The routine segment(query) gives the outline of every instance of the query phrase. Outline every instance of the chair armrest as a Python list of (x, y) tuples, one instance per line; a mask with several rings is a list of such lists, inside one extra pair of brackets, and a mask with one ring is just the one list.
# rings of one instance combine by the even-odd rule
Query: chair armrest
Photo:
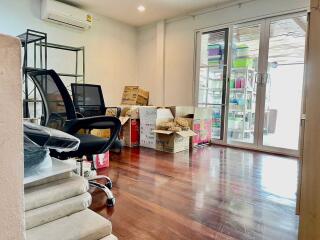
[(119, 119), (115, 117), (99, 116), (98, 117), (78, 118), (80, 119), (67, 120), (65, 124), (65, 131), (73, 135), (77, 133), (80, 129), (91, 129), (94, 124), (104, 125), (104, 129), (108, 128), (112, 129), (110, 138), (108, 140), (106, 144), (103, 148), (103, 152), (107, 151), (111, 146), (117, 138), (120, 132), (121, 128), (121, 123)]
[(65, 121), (65, 132), (70, 133), (68, 134), (73, 134), (77, 133), (80, 129), (95, 129), (93, 128), (102, 129), (108, 129), (108, 128), (112, 129), (112, 133), (110, 139), (114, 133), (116, 133), (115, 135), (116, 137), (119, 133), (121, 129), (121, 123), (119, 119), (115, 117), (101, 116), (96, 116), (98, 117), (93, 117), (79, 118)]
[(78, 118), (84, 118), (84, 115), (79, 112), (76, 112), (77, 119)]

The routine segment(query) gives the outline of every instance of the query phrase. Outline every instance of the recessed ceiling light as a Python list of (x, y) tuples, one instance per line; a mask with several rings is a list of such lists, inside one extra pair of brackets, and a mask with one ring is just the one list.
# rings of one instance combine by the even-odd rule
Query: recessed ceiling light
[(144, 12), (146, 10), (145, 6), (141, 5), (140, 4), (137, 8), (138, 11), (140, 12)]

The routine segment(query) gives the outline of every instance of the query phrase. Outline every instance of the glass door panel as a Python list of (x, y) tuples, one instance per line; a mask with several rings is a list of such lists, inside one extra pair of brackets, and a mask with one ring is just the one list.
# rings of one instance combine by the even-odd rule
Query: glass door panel
[(302, 17), (296, 17), (270, 22), (270, 29), (268, 63), (268, 69), (263, 82), (265, 89), (265, 94), (263, 124), (263, 145), (266, 146), (294, 150), (298, 150), (301, 109), (304, 72), (304, 65), (305, 43), (307, 23), (306, 15)]
[(228, 122), (228, 142), (237, 143), (235, 142), (254, 144), (255, 140), (256, 104), (257, 92), (257, 87), (256, 78), (258, 70), (258, 62), (260, 46), (260, 40), (261, 26), (259, 25), (240, 27), (234, 27), (232, 37), (231, 68), (229, 84), (229, 99)]
[(198, 94), (198, 107), (212, 107), (213, 111), (212, 136), (213, 139), (223, 140), (225, 104), (226, 83), (227, 63), (228, 29), (217, 30), (219, 31), (206, 32), (201, 35), (201, 45), (200, 62)]

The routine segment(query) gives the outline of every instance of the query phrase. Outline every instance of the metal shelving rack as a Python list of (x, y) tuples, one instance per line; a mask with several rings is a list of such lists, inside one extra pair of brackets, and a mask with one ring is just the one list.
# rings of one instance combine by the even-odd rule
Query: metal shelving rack
[[(75, 53), (76, 57), (74, 73), (60, 73), (62, 72), (57, 73), (59, 76), (64, 77), (69, 77), (74, 78), (74, 82), (77, 83), (85, 83), (85, 47), (76, 47), (63, 45), (51, 43), (47, 43), (41, 42), (36, 44), (37, 46), (60, 50), (65, 51), (70, 51)], [(82, 55), (82, 69), (80, 69), (79, 62), (80, 55)]]
[[(37, 92), (36, 88), (33, 84), (28, 78), (27, 73), (31, 71), (40, 70), (44, 70), (48, 69), (48, 50), (49, 48), (58, 50), (74, 52), (76, 57), (74, 70), (70, 71), (70, 73), (64, 73), (58, 72), (59, 77), (73, 78), (75, 83), (85, 83), (85, 47), (76, 47), (63, 45), (52, 43), (48, 43), (47, 38), (47, 34), (45, 33), (29, 29), (24, 33), (17, 37), (20, 38), (23, 49), (23, 69), (24, 91), (24, 117), (30, 117), (29, 104), (33, 104), (33, 117), (38, 118), (37, 114), (40, 107), (42, 113), (42, 101), (39, 94)], [(33, 64), (30, 64), (30, 58), (32, 58), (32, 51), (33, 53)], [(80, 55), (82, 58), (82, 63), (79, 63)], [(30, 49), (31, 46), (34, 49)]]
[[(16, 37), (20, 38), (21, 44), (23, 48), (23, 70), (22, 68), (23, 73), (24, 95), (24, 117), (30, 117), (29, 107), (29, 103), (33, 104), (33, 116), (36, 117), (37, 103), (42, 101), (37, 99), (37, 93), (36, 88), (28, 79), (27, 72), (37, 70), (43, 70), (47, 69), (47, 47), (45, 47), (47, 43), (47, 34), (45, 33), (29, 29), (24, 33), (19, 35)], [(29, 56), (29, 50), (31, 46), (33, 51), (33, 66), (30, 66), (29, 61), (30, 61)], [(37, 55), (39, 55), (39, 61), (37, 61)], [(37, 47), (39, 43), (42, 47)]]

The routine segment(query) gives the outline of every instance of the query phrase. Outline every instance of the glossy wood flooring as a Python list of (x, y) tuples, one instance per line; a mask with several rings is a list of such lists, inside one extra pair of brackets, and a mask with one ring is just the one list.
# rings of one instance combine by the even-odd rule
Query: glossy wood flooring
[(114, 185), (113, 192), (117, 199), (116, 206), (112, 211), (104, 207), (105, 197), (101, 192), (95, 191), (93, 195), (94, 199), (92, 209), (112, 221), (114, 234), (121, 240), (147, 240), (151, 239), (164, 240), (192, 239), (197, 240), (215, 239), (219, 240), (234, 239), (249, 240), (254, 239), (277, 240), (297, 240), (298, 218), (295, 214), (298, 160), (260, 153), (214, 146), (207, 146), (190, 152), (171, 154), (154, 151), (150, 149), (126, 149), (119, 155), (113, 154), (110, 168), (100, 173), (109, 175), (113, 179)]

